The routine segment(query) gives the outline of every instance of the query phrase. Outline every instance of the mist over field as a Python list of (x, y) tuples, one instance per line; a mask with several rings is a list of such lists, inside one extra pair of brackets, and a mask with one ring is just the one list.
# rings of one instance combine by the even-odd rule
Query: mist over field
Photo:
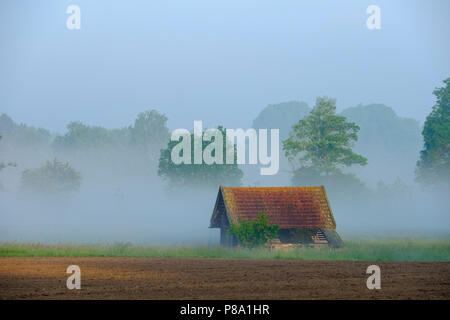
[[(133, 125), (120, 129), (107, 129), (76, 124), (63, 135), (17, 123), (4, 113), (0, 118), (1, 150), (2, 160), (14, 161), (18, 166), (5, 168), (1, 173), (0, 212), (0, 241), (43, 242), (127, 242), (146, 244), (218, 244), (220, 230), (208, 228), (210, 219), (220, 184), (228, 186), (227, 181), (214, 181), (174, 187), (158, 175), (158, 152), (167, 142), (167, 128), (159, 124), (160, 134), (139, 129), (139, 118), (153, 121), (141, 115)], [(390, 236), (436, 236), (447, 235), (449, 231), (448, 199), (436, 189), (425, 189), (414, 182), (414, 169), (422, 144), (420, 123), (414, 120), (398, 117), (391, 108), (379, 104), (346, 109), (343, 113), (361, 125), (360, 138), (355, 148), (368, 158), (368, 165), (354, 171), (362, 184), (326, 188), (337, 224), (337, 230), (345, 236), (368, 234)], [(79, 189), (70, 192), (29, 190), (23, 187), (22, 172), (27, 169), (40, 168), (46, 161), (56, 159), (67, 162), (82, 175)], [(293, 123), (286, 121), (277, 122), (277, 118), (294, 119), (295, 115), (306, 116), (310, 109), (305, 103), (289, 102), (268, 106), (253, 120), (253, 127), (280, 127), (280, 140), (285, 139)], [(279, 174), (271, 176), (259, 176), (259, 165), (241, 165), (244, 174), (240, 186), (292, 186), (290, 165), (281, 151)], [(384, 130), (378, 131), (372, 128), (384, 124)], [(390, 145), (391, 139), (398, 147)]]
[[(445, 40), (450, 26), (448, 1), (377, 1), (382, 10), (382, 29), (369, 31), (366, 27), (368, 1), (322, 1), (316, 2), (226, 1), (214, 4), (208, 1), (150, 1), (78, 1), (82, 14), (81, 30), (66, 29), (67, 2), (44, 1), (5, 1), (0, 4), (0, 216), (0, 241), (39, 242), (130, 242), (142, 244), (218, 244), (220, 230), (208, 228), (219, 186), (298, 186), (317, 185), (316, 180), (297, 178), (295, 165), (285, 157), (282, 141), (288, 139), (296, 123), (310, 114), (318, 97), (328, 96), (336, 100), (336, 114), (360, 127), (352, 150), (367, 159), (367, 165), (346, 166), (334, 184), (324, 183), (339, 232), (345, 237), (354, 235), (411, 236), (448, 236), (450, 232), (450, 202), (447, 188), (425, 186), (417, 182), (415, 171), (424, 145), (422, 132), (426, 119), (436, 102), (433, 92), (450, 74), (450, 42)], [(192, 132), (194, 120), (203, 120), (204, 128), (280, 129), (280, 168), (276, 175), (261, 176), (259, 164), (178, 171), (167, 159), (169, 138), (173, 130), (183, 127)], [(57, 178), (61, 185), (48, 178), (51, 170)]]

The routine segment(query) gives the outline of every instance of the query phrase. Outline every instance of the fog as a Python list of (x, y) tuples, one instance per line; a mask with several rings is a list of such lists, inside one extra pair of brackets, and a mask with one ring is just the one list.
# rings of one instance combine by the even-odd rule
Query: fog
[[(70, 147), (75, 150), (61, 150), (55, 147), (55, 141), (69, 141), (69, 131), (64, 136), (50, 135), (41, 142), (29, 143), (38, 131), (31, 127), (14, 123), (9, 131), (5, 132), (11, 119), (4, 115), (0, 119), (0, 128), (3, 137), (0, 142), (1, 160), (13, 160), (18, 166), (4, 168), (0, 174), (1, 187), (0, 196), (0, 241), (45, 242), (97, 242), (101, 243), (122, 242), (163, 245), (172, 244), (192, 244), (215, 245), (219, 240), (219, 230), (208, 228), (220, 184), (228, 185), (226, 181), (214, 183), (199, 183), (187, 186), (173, 187), (157, 174), (158, 160), (151, 154), (135, 153), (135, 146), (110, 145), (100, 140), (93, 148), (82, 138)], [(363, 176), (358, 176), (363, 183), (362, 187), (341, 185), (326, 187), (339, 232), (345, 237), (360, 234), (385, 235), (432, 236), (448, 235), (450, 229), (449, 202), (442, 190), (422, 187), (414, 182), (414, 173), (410, 172), (410, 177), (397, 178), (395, 182), (389, 182), (390, 173), (402, 169), (394, 167), (406, 161), (399, 155), (401, 161), (392, 161), (392, 153), (388, 159), (391, 166), (387, 173), (379, 172), (379, 163), (369, 164), (366, 169), (381, 180), (375, 187)], [(39, 168), (47, 161), (55, 158), (67, 162), (81, 174), (80, 189), (70, 192), (30, 192), (23, 188), (22, 172), (27, 169)], [(292, 186), (291, 173), (286, 166), (288, 161), (282, 157), (281, 171), (275, 176), (259, 176), (259, 165), (240, 165), (243, 172), (242, 186)], [(35, 132), (27, 136), (23, 132)], [(129, 125), (128, 130), (132, 131), (133, 125)], [(82, 140), (87, 146), (79, 145)]]
[[(0, 241), (61, 242), (129, 242), (147, 244), (219, 244), (219, 230), (208, 228), (220, 184), (228, 185), (226, 180), (175, 187), (158, 174), (158, 160), (172, 130), (179, 128), (192, 130), (193, 120), (202, 120), (205, 128), (280, 128), (280, 140), (287, 139), (293, 124), (308, 114), (317, 97), (326, 95), (337, 99), (337, 111), (361, 127), (354, 150), (368, 159), (368, 166), (345, 169), (360, 180), (362, 187), (342, 185), (326, 187), (339, 232), (349, 236), (358, 234), (395, 235), (448, 235), (450, 231), (448, 190), (425, 188), (415, 182), (414, 170), (423, 144), (421, 129), (435, 102), (432, 92), (450, 75), (450, 42), (445, 40), (450, 26), (448, 1), (376, 1), (381, 8), (382, 26), (380, 30), (368, 30), (366, 8), (374, 1), (220, 1), (76, 1), (81, 10), (81, 30), (68, 30), (66, 8), (72, 2), (43, 0), (39, 1), (1, 1), (0, 7), (0, 109), (0, 163), (13, 162), (17, 165), (0, 169)], [(24, 189), (22, 180), (23, 170), (39, 168), (55, 158), (67, 163), (81, 175), (79, 189), (68, 192), (30, 192)], [(293, 169), (280, 148), (280, 171), (274, 176), (260, 176), (259, 165), (241, 165), (243, 186), (292, 186)], [(137, 121), (140, 113), (153, 108), (159, 115), (143, 127)], [(80, 121), (83, 127), (68, 128), (72, 121)]]
[(39, 203), (2, 195), (1, 216), (1, 241), (48, 242), (94, 242), (98, 243), (129, 242), (140, 244), (154, 244), (158, 245), (173, 244), (218, 244), (218, 230), (208, 229), (210, 216), (212, 211), (211, 205), (215, 200), (215, 196), (203, 196), (200, 201), (194, 197), (187, 199), (177, 199), (152, 189), (143, 187), (143, 189), (129, 189), (133, 194), (125, 193), (124, 199), (118, 199), (110, 193), (85, 189), (72, 199), (57, 200), (49, 204)]

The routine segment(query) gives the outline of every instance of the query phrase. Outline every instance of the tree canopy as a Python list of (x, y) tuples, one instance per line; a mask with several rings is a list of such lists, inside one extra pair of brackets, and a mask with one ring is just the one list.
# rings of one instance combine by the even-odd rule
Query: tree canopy
[[(158, 175), (165, 179), (171, 187), (207, 186), (214, 187), (222, 185), (239, 186), (243, 175), (242, 170), (238, 167), (236, 159), (236, 149), (234, 155), (235, 159), (233, 164), (208, 164), (204, 163), (200, 164), (176, 164), (171, 160), (172, 150), (180, 142), (176, 141), (170, 141), (167, 148), (161, 151), (161, 155), (159, 161)], [(194, 145), (196, 140), (193, 133), (190, 134), (191, 142), (191, 153), (194, 154)], [(201, 136), (202, 146), (203, 153), (210, 143), (203, 140)], [(226, 154), (227, 144), (232, 142), (223, 143), (223, 154)], [(219, 125), (218, 130), (225, 136), (225, 129)]]
[(49, 144), (52, 138), (51, 134), (48, 130), (41, 128), (35, 128), (22, 123), (19, 124), (14, 122), (8, 115), (4, 113), (0, 115), (0, 132), (5, 139), (6, 144), (14, 145), (14, 147), (21, 146), (33, 146), (31, 147), (41, 146), (44, 144)]
[[(87, 181), (101, 180), (107, 183), (120, 183), (120, 179), (125, 176), (137, 179), (150, 179), (155, 177), (161, 150), (166, 147), (169, 139), (169, 130), (166, 125), (167, 117), (154, 109), (140, 113), (137, 117), (133, 125), (121, 128), (115, 129), (87, 125), (80, 122), (71, 122), (67, 127), (67, 131), (64, 135), (56, 137), (53, 144), (56, 155), (69, 160), (83, 169), (83, 174)], [(115, 171), (115, 175), (110, 174)]]
[(432, 92), (436, 97), (436, 103), (433, 107), (432, 112), (427, 116), (422, 133), (424, 140), (424, 148), (420, 154), (420, 158), (417, 164), (416, 175), (417, 181), (426, 185), (444, 185), (448, 188), (450, 185), (450, 77), (444, 81), (445, 87), (437, 88)]
[(98, 126), (89, 126), (77, 121), (70, 123), (67, 127), (68, 131), (65, 135), (56, 137), (53, 145), (57, 152), (80, 153), (104, 151), (106, 149), (111, 149), (117, 152), (122, 152), (127, 148), (129, 152), (132, 149), (141, 152), (142, 156), (146, 156), (157, 161), (161, 149), (167, 145), (169, 135), (169, 131), (166, 125), (168, 117), (153, 110), (140, 113), (135, 121), (134, 126), (127, 127), (119, 129), (109, 129)]

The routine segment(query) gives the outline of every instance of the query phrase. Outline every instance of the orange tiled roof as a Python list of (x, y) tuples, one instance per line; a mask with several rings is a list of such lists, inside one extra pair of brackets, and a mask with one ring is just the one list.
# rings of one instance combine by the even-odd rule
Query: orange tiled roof
[(282, 228), (324, 228), (335, 229), (336, 225), (332, 213), (325, 191), (324, 186), (320, 187), (219, 187), (223, 197), (229, 218), (236, 222), (238, 216), (245, 220), (255, 220), (259, 212), (264, 211), (268, 216), (271, 224), (278, 224)]

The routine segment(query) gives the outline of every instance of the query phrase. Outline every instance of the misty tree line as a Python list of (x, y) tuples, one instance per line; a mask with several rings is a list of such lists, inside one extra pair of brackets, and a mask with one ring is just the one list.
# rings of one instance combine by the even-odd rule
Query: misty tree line
[[(79, 122), (69, 123), (66, 134), (54, 136), (48, 131), (14, 123), (6, 114), (0, 115), (0, 133), (4, 139), (0, 141), (1, 159), (0, 170), (15, 166), (21, 167), (21, 186), (24, 190), (35, 191), (66, 191), (78, 189), (83, 180), (100, 181), (110, 181), (115, 177), (124, 176), (145, 181), (152, 181), (159, 176), (166, 180), (169, 186), (178, 188), (195, 186), (242, 185), (243, 171), (236, 165), (191, 165), (187, 164), (175, 165), (170, 161), (171, 148), (177, 143), (170, 141), (170, 133), (167, 127), (167, 117), (154, 110), (139, 113), (133, 125), (118, 129), (108, 129), (97, 126), (89, 126)], [(311, 110), (303, 108), (303, 114), (289, 107), (284, 109), (297, 115), (294, 124), (285, 128), (286, 135), (281, 134), (284, 154), (290, 168), (292, 185), (323, 185), (335, 192), (342, 190), (358, 192), (364, 189), (364, 184), (357, 176), (345, 169), (355, 166), (364, 166), (371, 162), (374, 156), (368, 158), (354, 150), (354, 145), (358, 140), (361, 127), (348, 119), (361, 117), (361, 112), (352, 110), (337, 115), (335, 100), (324, 97), (317, 99), (316, 104)], [(425, 122), (422, 132), (424, 143), (415, 171), (416, 180), (421, 184), (449, 188), (450, 178), (449, 150), (450, 142), (450, 78), (444, 81), (445, 87), (435, 89), (436, 104)], [(29, 148), (35, 157), (45, 159), (44, 164), (35, 168), (24, 169), (26, 164), (17, 163), (5, 157), (19, 155), (16, 151), (21, 148)], [(293, 116), (277, 113), (266, 116), (267, 121), (284, 123)], [(389, 141), (394, 141), (392, 148), (401, 150), (403, 142), (394, 140), (398, 138), (394, 134)], [(379, 181), (379, 189), (388, 193), (388, 186)], [(395, 181), (397, 189), (405, 188), (400, 181)], [(84, 168), (81, 173), (77, 170), (77, 166)]]
[[(30, 191), (65, 191), (78, 189), (83, 180), (111, 182), (111, 177), (129, 175), (132, 171), (135, 175), (129, 178), (152, 179), (155, 174), (161, 149), (166, 148), (170, 135), (167, 126), (167, 117), (154, 110), (139, 113), (133, 125), (119, 129), (108, 129), (97, 126), (89, 126), (79, 122), (71, 122), (67, 127), (67, 132), (63, 135), (52, 136), (47, 130), (37, 129), (21, 124), (16, 124), (5, 113), (0, 118), (0, 128), (5, 138), (2, 155), (12, 154), (26, 162), (28, 157), (18, 152), (19, 149), (28, 150), (37, 158), (47, 158), (42, 166), (34, 168), (23, 170), (21, 174), (21, 188)], [(22, 168), (28, 164), (17, 163)], [(79, 167), (83, 168), (83, 172), (79, 172)]]

